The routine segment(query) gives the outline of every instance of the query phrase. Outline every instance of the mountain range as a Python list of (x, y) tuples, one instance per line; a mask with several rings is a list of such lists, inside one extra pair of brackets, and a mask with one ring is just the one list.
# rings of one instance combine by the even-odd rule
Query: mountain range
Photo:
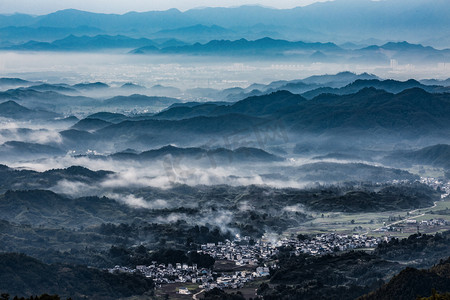
[[(448, 134), (449, 97), (448, 88), (436, 85), (427, 85), (414, 80), (402, 81), (382, 80), (372, 74), (343, 72), (333, 75), (314, 76), (299, 80), (287, 81), (276, 81), (266, 85), (254, 84), (246, 88), (205, 91), (214, 95), (236, 98), (234, 102), (213, 101), (209, 102), (187, 102), (174, 98), (149, 96), (136, 94), (102, 98), (81, 96), (86, 93), (122, 93), (122, 87), (113, 87), (101, 82), (75, 84), (71, 85), (42, 83), (30, 86), (30, 81), (4, 78), (0, 82), (24, 85), (18, 88), (0, 92), (0, 98), (7, 100), (0, 104), (0, 117), (21, 121), (31, 120), (53, 124), (59, 128), (58, 132), (6, 129), (1, 131), (4, 141), (0, 148), (3, 158), (13, 158), (16, 152), (22, 153), (24, 158), (51, 157), (65, 154), (73, 150), (80, 156), (90, 149), (103, 149), (99, 152), (106, 156), (130, 148), (137, 149), (137, 153), (119, 153), (110, 157), (127, 158), (137, 161), (150, 158), (166, 145), (175, 144), (178, 148), (167, 148), (165, 154), (177, 155), (184, 148), (184, 157), (193, 157), (191, 150), (197, 149), (195, 157), (209, 157), (211, 153), (207, 149), (226, 149), (214, 153), (218, 160), (236, 156), (235, 161), (249, 161), (255, 159), (262, 161), (276, 161), (275, 157), (262, 157), (250, 151), (232, 152), (238, 149), (261, 148), (286, 158), (286, 153), (274, 145), (310, 135), (326, 138), (315, 151), (316, 159), (373, 160), (374, 155), (384, 161), (408, 164), (425, 161), (411, 153), (358, 152), (341, 145), (340, 137), (362, 136), (358, 143), (362, 148), (378, 139), (386, 144), (415, 141), (422, 145), (431, 145), (443, 143)], [(77, 110), (81, 111), (83, 118), (68, 117)], [(306, 91), (300, 95), (284, 90), (289, 88), (295, 92)], [(303, 151), (298, 152), (296, 147), (294, 151), (295, 155), (304, 155)], [(444, 155), (439, 161), (439, 167), (443, 167)], [(302, 147), (304, 143), (300, 139), (296, 146)], [(434, 160), (425, 163), (437, 166)], [(162, 148), (158, 151), (140, 152)], [(430, 157), (429, 151), (423, 156)], [(394, 159), (395, 154), (402, 159)]]
[(56, 113), (42, 110), (32, 110), (20, 105), (14, 101), (10, 100), (0, 104), (0, 117), (15, 119), (30, 120), (39, 120), (37, 119), (45, 120), (54, 119), (61, 116)]
[[(369, 87), (360, 89), (355, 93), (342, 95), (330, 94), (322, 94), (310, 100), (286, 91), (279, 91), (267, 95), (250, 97), (230, 105), (220, 105), (208, 104), (191, 107), (175, 107), (155, 115), (155, 118), (183, 118), (193, 116), (216, 116), (237, 113), (254, 116), (270, 116), (284, 121), (289, 125), (302, 130), (307, 129), (357, 128), (366, 129), (380, 127), (387, 129), (399, 128), (406, 129), (424, 125), (439, 128), (447, 128), (447, 118), (443, 116), (448, 112), (449, 93), (430, 93), (418, 88), (407, 89), (395, 94)], [(410, 117), (414, 114), (415, 118)]]
[(213, 40), (204, 44), (196, 43), (191, 45), (167, 47), (159, 50), (153, 46), (138, 48), (131, 53), (141, 54), (150, 52), (151, 53), (178, 54), (202, 54), (237, 55), (256, 56), (272, 54), (281, 54), (287, 51), (303, 51), (307, 50), (312, 51), (317, 51), (338, 52), (343, 50), (333, 43), (317, 43), (293, 42), (265, 37), (257, 40), (250, 41), (246, 39), (241, 39), (232, 41), (228, 40)]
[(210, 8), (192, 9), (184, 12), (174, 9), (165, 11), (131, 12), (122, 15), (112, 14), (100, 14), (70, 9), (39, 16), (19, 14), (0, 16), (0, 30), (5, 41), (10, 40), (14, 42), (27, 40), (37, 28), (41, 33), (41, 41), (62, 38), (64, 34), (110, 34), (122, 34), (140, 38), (145, 37), (149, 38), (167, 36), (178, 37), (182, 31), (187, 42), (198, 42), (197, 33), (204, 39), (204, 31), (208, 35), (223, 38), (227, 36), (234, 39), (241, 37), (255, 39), (267, 36), (275, 38), (289, 37), (295, 40), (346, 42), (350, 41), (361, 42), (361, 36), (383, 40), (387, 36), (394, 40), (405, 39), (415, 42), (424, 42), (440, 47), (449, 47), (449, 40), (445, 35), (435, 36), (440, 29), (449, 27), (448, 17), (450, 10), (445, 0), (436, 0), (432, 2), (424, 0), (379, 1), (359, 0), (344, 1), (338, 0), (289, 9), (274, 9), (257, 6), (244, 6), (232, 8)]
[(450, 103), (449, 93), (430, 93), (418, 88), (407, 89), (396, 94), (373, 88), (365, 88), (355, 93), (344, 95), (322, 94), (310, 100), (286, 91), (279, 91), (267, 95), (250, 97), (229, 105), (203, 104), (190, 107), (173, 107), (155, 115), (142, 119), (130, 119), (114, 124), (92, 120), (80, 121), (80, 124), (89, 122), (91, 127), (83, 128), (92, 132), (90, 138), (82, 131), (75, 135), (62, 134), (66, 142), (77, 143), (90, 141), (101, 144), (113, 140), (118, 145), (129, 145), (123, 148), (135, 147), (139, 149), (176, 143), (185, 146), (192, 146), (195, 140), (199, 143), (235, 143), (243, 139), (252, 147), (258, 144), (258, 134), (270, 134), (281, 140), (308, 134), (333, 134), (337, 136), (364, 135), (366, 139), (377, 137), (383, 138), (385, 143), (394, 141), (398, 138), (409, 140), (424, 138), (444, 138), (448, 136), (449, 124), (448, 119)]
[[(447, 88), (436, 86), (425, 86), (414, 80), (403, 82), (387, 80), (370, 79), (372, 80), (358, 80), (341, 88), (321, 88), (308, 92), (312, 98), (305, 97), (282, 90), (257, 96), (253, 96), (231, 103), (218, 102), (182, 104), (180, 99), (161, 97), (153, 97), (142, 95), (118, 96), (107, 99), (95, 99), (83, 96), (70, 96), (54, 92), (40, 92), (30, 89), (18, 89), (0, 92), (0, 97), (12, 98), (25, 106), (13, 101), (7, 101), (1, 104), (3, 116), (18, 119), (38, 119), (62, 122), (61, 115), (39, 109), (24, 107), (32, 104), (36, 107), (50, 107), (57, 111), (61, 108), (74, 108), (98, 111), (81, 120), (70, 119), (73, 127), (60, 133), (66, 145), (88, 145), (94, 141), (98, 146), (103, 143), (114, 140), (119, 144), (132, 143), (125, 148), (148, 149), (176, 143), (182, 146), (193, 146), (192, 142), (199, 138), (200, 144), (206, 143), (213, 138), (217, 141), (217, 135), (222, 136), (222, 143), (231, 136), (234, 140), (241, 135), (250, 134), (250, 144), (242, 146), (254, 147), (258, 136), (254, 133), (256, 127), (263, 132), (269, 128), (278, 128), (280, 138), (288, 139), (289, 134), (330, 134), (347, 135), (364, 131), (367, 137), (373, 135), (380, 136), (393, 135), (408, 139), (439, 137), (444, 138), (448, 135), (450, 108), (449, 93), (440, 93)], [(109, 113), (103, 109), (109, 107), (113, 111), (145, 106), (151, 109), (161, 109), (160, 113), (127, 115), (120, 113)], [(339, 78), (330, 76), (326, 79), (318, 77), (295, 82), (295, 84), (312, 84), (311, 88), (319, 86), (321, 80), (330, 80)], [(271, 83), (269, 86), (284, 88), (290, 83)], [(100, 83), (83, 87), (107, 88)]]
[(39, 172), (23, 169), (21, 170), (10, 168), (4, 165), (0, 165), (0, 174), (2, 175), (0, 178), (0, 191), (3, 193), (10, 189), (14, 186), (18, 189), (26, 190), (33, 188), (48, 189), (55, 185), (55, 183), (64, 180), (71, 181), (75, 181), (83, 183), (94, 183), (107, 178), (107, 176), (113, 174), (113, 172), (107, 171), (92, 171), (86, 168), (78, 166), (74, 166), (64, 169), (53, 169), (43, 172)]
[(447, 62), (450, 58), (450, 49), (439, 50), (429, 46), (425, 47), (420, 44), (412, 44), (405, 42), (390, 42), (381, 46), (374, 45), (357, 49), (344, 49), (331, 42), (327, 43), (295, 41), (265, 37), (253, 40), (248, 40), (244, 38), (229, 40), (222, 39), (218, 40), (209, 39), (203, 43), (192, 43), (174, 42), (174, 39), (153, 40), (146, 38), (134, 38), (123, 35), (112, 35), (78, 36), (70, 35), (65, 38), (47, 42), (33, 40), (11, 45), (0, 46), (2, 50), (51, 51), (100, 51), (120, 49), (127, 50), (133, 49), (129, 53), (140, 54), (150, 54), (171, 55), (178, 54), (191, 55), (226, 56), (263, 57), (282, 58), (293, 57), (306, 61), (329, 62), (382, 62), (389, 63), (393, 58), (403, 65), (412, 61), (416, 63), (435, 62)]
[[(5, 91), (0, 93), (0, 99), (21, 101), (32, 97), (34, 101), (27, 104), (32, 105), (46, 98), (54, 100), (64, 101), (67, 106), (72, 102), (76, 102), (80, 105), (98, 105), (108, 99), (106, 95), (124, 95), (105, 101), (129, 103), (133, 105), (149, 104), (158, 102), (163, 106), (172, 103), (180, 106), (194, 106), (202, 104), (227, 104), (223, 101), (235, 102), (251, 96), (259, 96), (282, 90), (288, 91), (294, 94), (300, 94), (305, 98), (310, 99), (323, 93), (344, 95), (356, 92), (366, 87), (372, 87), (390, 92), (397, 93), (410, 88), (417, 87), (431, 93), (439, 93), (448, 92), (449, 88), (445, 80), (434, 80), (430, 79), (417, 81), (412, 79), (405, 81), (391, 80), (393, 79), (383, 80), (372, 74), (365, 73), (357, 74), (348, 71), (330, 75), (315, 75), (302, 79), (274, 81), (268, 84), (255, 83), (245, 87), (239, 87), (227, 88), (222, 90), (210, 88), (188, 88), (183, 90), (170, 86), (155, 85), (150, 88), (129, 82), (118, 86), (111, 86), (101, 82), (87, 83), (81, 83), (70, 85), (63, 83), (48, 83), (27, 81), (17, 78), (0, 78), (0, 87)], [(174, 98), (187, 98), (208, 100), (207, 103), (192, 101), (182, 103)], [(158, 99), (149, 97), (154, 95), (170, 97)], [(99, 101), (89, 97), (97, 97), (101, 94), (103, 98)], [(76, 96), (79, 98), (72, 98), (66, 96)]]
[(283, 161), (284, 159), (260, 149), (245, 147), (241, 147), (234, 150), (220, 148), (208, 150), (200, 148), (182, 148), (171, 146), (170, 145), (158, 149), (146, 151), (138, 154), (128, 151), (116, 153), (108, 156), (116, 160), (153, 161), (151, 160), (161, 159), (168, 156), (175, 158), (184, 159), (191, 162), (213, 164), (214, 167), (216, 163), (224, 164), (222, 163), (252, 163), (275, 162)]

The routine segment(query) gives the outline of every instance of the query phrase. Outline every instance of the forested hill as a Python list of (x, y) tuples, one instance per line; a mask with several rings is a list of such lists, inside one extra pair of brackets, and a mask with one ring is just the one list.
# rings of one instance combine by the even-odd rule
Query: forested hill
[(121, 297), (127, 297), (133, 295), (141, 295), (153, 289), (154, 285), (152, 280), (139, 275), (121, 274), (111, 274), (107, 272), (96, 269), (83, 266), (56, 264), (51, 265), (45, 264), (40, 261), (22, 254), (10, 253), (0, 254), (0, 293), (22, 296), (39, 295), (44, 293), (57, 294), (63, 297), (71, 297), (73, 300), (78, 299), (93, 299), (104, 300)]

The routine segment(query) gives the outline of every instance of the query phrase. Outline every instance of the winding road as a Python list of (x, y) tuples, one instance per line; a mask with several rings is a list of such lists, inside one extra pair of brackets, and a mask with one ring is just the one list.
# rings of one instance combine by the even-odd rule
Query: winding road
[[(408, 220), (414, 219), (425, 215), (425, 213), (424, 213), (404, 219), (398, 221), (392, 222), (394, 223), (386, 224), (386, 225), (373, 230), (374, 231), (381, 231), (381, 228), (385, 227), (389, 227), (393, 225), (395, 225), (402, 222), (406, 222)], [(435, 201), (434, 200), (434, 204), (432, 207), (416, 209), (409, 212), (409, 214), (412, 214), (416, 212), (417, 211), (425, 209), (431, 209), (437, 206), (437, 202)]]

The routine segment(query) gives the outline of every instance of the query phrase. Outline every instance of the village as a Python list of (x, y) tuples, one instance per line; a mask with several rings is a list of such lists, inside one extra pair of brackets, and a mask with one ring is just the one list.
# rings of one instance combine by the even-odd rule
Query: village
[[(133, 273), (139, 272), (148, 278), (152, 278), (159, 288), (163, 284), (180, 283), (191, 283), (198, 284), (200, 289), (209, 290), (215, 288), (223, 289), (228, 288), (236, 289), (253, 280), (270, 275), (270, 269), (277, 269), (276, 263), (272, 263), (273, 258), (282, 248), (287, 249), (296, 255), (304, 254), (315, 255), (320, 255), (334, 252), (365, 248), (373, 248), (382, 241), (388, 241), (389, 237), (377, 238), (361, 235), (342, 235), (330, 233), (303, 239), (285, 238), (275, 242), (258, 240), (253, 244), (249, 244), (250, 238), (246, 237), (232, 241), (227, 240), (223, 242), (203, 244), (197, 252), (210, 255), (218, 261), (228, 261), (239, 267), (243, 267), (238, 271), (220, 273), (208, 268), (198, 268), (196, 264), (191, 265), (179, 263), (173, 264), (159, 264), (155, 261), (149, 266), (138, 265), (133, 269), (120, 266), (107, 270), (112, 273), (119, 272)], [(179, 288), (179, 294), (190, 294), (189, 290), (185, 288)]]
[(296, 255), (304, 254), (315, 255), (320, 255), (333, 252), (349, 250), (361, 248), (374, 248), (379, 243), (384, 240), (388, 240), (388, 237), (379, 238), (369, 237), (365, 235), (343, 235), (334, 233), (318, 234), (312, 238), (306, 237), (304, 239), (288, 238), (283, 238), (276, 242), (264, 241), (264, 239), (256, 241), (254, 245), (242, 244), (237, 241), (232, 242), (228, 241), (224, 243), (220, 242), (216, 244), (212, 243), (201, 246), (200, 253), (208, 254), (217, 259), (225, 259), (235, 262), (237, 266), (250, 265), (255, 265), (263, 263), (269, 260), (279, 252), (280, 248), (285, 248), (289, 247)]
[[(322, 255), (335, 252), (355, 250), (355, 249), (368, 250), (376, 248), (379, 243), (389, 241), (392, 237), (388, 235), (376, 237), (363, 234), (350, 234), (324, 233), (313, 236), (306, 236), (300, 235), (296, 237), (273, 239), (265, 236), (261, 239), (254, 241), (247, 236), (241, 238), (238, 234), (233, 241), (202, 244), (196, 252), (206, 254), (218, 261), (231, 263), (236, 269), (221, 272), (217, 270), (206, 268), (198, 268), (196, 264), (190, 265), (185, 263), (163, 264), (155, 261), (150, 265), (146, 266), (142, 265), (137, 266), (133, 269), (121, 266), (116, 266), (108, 271), (112, 273), (119, 272), (134, 273), (139, 272), (148, 278), (152, 278), (158, 287), (168, 284), (180, 284), (178, 294), (190, 295), (191, 291), (181, 285), (196, 284), (201, 290), (210, 290), (214, 288), (227, 289), (236, 289), (241, 288), (247, 283), (270, 275), (270, 271), (277, 268), (276, 262), (272, 259), (281, 251), (288, 251), (295, 255)], [(374, 230), (374, 232), (385, 231), (395, 231), (402, 230), (401, 223), (408, 226), (432, 227), (449, 225), (448, 221), (439, 218), (419, 221), (413, 217), (401, 220)], [(422, 177), (420, 181), (442, 192), (443, 199), (450, 195), (450, 182), (430, 177)]]

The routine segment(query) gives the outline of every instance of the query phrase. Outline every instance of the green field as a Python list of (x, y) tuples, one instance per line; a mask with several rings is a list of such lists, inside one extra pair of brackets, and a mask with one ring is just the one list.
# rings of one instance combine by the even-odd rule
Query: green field
[[(450, 222), (450, 199), (438, 201), (434, 207), (426, 208), (415, 210), (404, 210), (374, 213), (322, 213), (313, 214), (314, 219), (301, 225), (301, 226), (289, 229), (285, 233), (286, 236), (291, 236), (299, 234), (312, 234), (329, 233), (352, 234), (365, 234), (373, 236), (383, 236), (387, 235), (395, 237), (406, 237), (417, 231), (417, 225), (405, 225), (405, 219), (414, 219), (418, 221), (436, 219), (443, 219)], [(421, 232), (432, 233), (448, 230), (450, 226), (426, 226), (422, 225), (418, 228)], [(391, 224), (396, 227), (403, 228), (403, 231), (389, 231), (385, 232), (373, 231), (384, 226), (388, 226)], [(449, 214), (444, 210), (449, 210)]]

